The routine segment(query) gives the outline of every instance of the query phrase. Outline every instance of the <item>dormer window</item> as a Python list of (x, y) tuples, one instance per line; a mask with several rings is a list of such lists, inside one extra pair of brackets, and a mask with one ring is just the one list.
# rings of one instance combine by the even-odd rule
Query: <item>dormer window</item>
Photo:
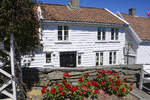
[(104, 28), (100, 28), (99, 26), (97, 34), (97, 40), (105, 40), (106, 33), (106, 29)]
[(119, 29), (115, 28), (111, 28), (111, 40), (118, 40), (119, 36)]
[(58, 26), (58, 39), (59, 41), (63, 41), (68, 40), (69, 37), (68, 32), (68, 26)]

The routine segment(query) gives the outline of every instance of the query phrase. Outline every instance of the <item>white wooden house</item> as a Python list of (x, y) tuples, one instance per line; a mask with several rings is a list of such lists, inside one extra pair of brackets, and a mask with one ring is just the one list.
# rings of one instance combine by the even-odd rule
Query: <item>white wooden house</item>
[(119, 17), (117, 16), (107, 9), (94, 8), (86, 7), (80, 7), (79, 4), (79, 0), (70, 0), (70, 2), (68, 5), (48, 4), (40, 4), (38, 7), (38, 18), (39, 16), (41, 26), (39, 30), (40, 30), (40, 39), (42, 47), (41, 49), (37, 51), (33, 57), (30, 58), (28, 57), (22, 59), (27, 59), (22, 62), (27, 64), (31, 67), (46, 67), (50, 68), (71, 67), (90, 67), (104, 65), (115, 65), (124, 64), (125, 62), (124, 52), (125, 44), (125, 28), (128, 27), (128, 23)]
[[(136, 9), (132, 8), (130, 9), (129, 10), (129, 14), (119, 13), (118, 12), (118, 16), (122, 18), (122, 19), (127, 21), (129, 23), (129, 27), (126, 28), (126, 44), (130, 45), (129, 46), (129, 52), (130, 52), (128, 57), (129, 59), (128, 58), (129, 62), (130, 65), (130, 63), (141, 64), (150, 64), (150, 18), (143, 17), (137, 16), (135, 16), (135, 10)], [(132, 58), (136, 58), (135, 59), (133, 62)]]

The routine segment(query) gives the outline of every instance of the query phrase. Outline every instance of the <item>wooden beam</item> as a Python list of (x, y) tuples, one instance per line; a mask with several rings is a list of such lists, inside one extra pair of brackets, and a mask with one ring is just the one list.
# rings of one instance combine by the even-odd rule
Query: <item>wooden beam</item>
[(6, 83), (4, 83), (4, 85), (0, 87), (0, 92), (12, 83), (12, 81), (10, 80)]
[(14, 100), (15, 100), (13, 97), (13, 95), (5, 90), (4, 90), (2, 91), (1, 92), (1, 93), (13, 99)]
[(12, 75), (5, 71), (1, 69), (0, 68), (0, 73), (1, 73), (10, 78), (12, 78)]
[(7, 55), (9, 56), (11, 54), (9, 52), (5, 50), (0, 48), (0, 52), (1, 51)]
[[(12, 34), (10, 38), (10, 54), (11, 68), (11, 73), (13, 77), (17, 76), (15, 74), (15, 66), (14, 53), (14, 35)], [(12, 83), (13, 95), (13, 100), (17, 100), (17, 93), (16, 88), (16, 84), (15, 80), (12, 79)]]

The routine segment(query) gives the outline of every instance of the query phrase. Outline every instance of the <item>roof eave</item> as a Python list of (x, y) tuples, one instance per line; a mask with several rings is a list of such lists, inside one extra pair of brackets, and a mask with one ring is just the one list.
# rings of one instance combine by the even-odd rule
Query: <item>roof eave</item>
[(41, 19), (42, 23), (60, 23), (73, 24), (81, 24), (94, 25), (98, 25), (111, 26), (117, 26), (115, 27), (119, 26), (117, 27), (123, 27), (127, 25), (125, 24), (114, 24), (110, 23), (96, 22), (85, 22), (71, 21), (66, 21), (54, 20), (42, 19), (42, 21)]

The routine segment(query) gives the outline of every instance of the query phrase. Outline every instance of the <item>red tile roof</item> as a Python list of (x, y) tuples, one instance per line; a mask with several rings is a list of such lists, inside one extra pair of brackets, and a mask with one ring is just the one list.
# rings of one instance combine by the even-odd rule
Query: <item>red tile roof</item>
[(141, 40), (150, 40), (150, 18), (142, 17), (132, 16), (127, 14), (121, 13), (121, 14), (123, 17), (130, 25), (136, 33)]
[(96, 8), (84, 7), (79, 7), (82, 9), (78, 10), (72, 10), (68, 8), (68, 7), (64, 5), (52, 4), (40, 4), (42, 10), (42, 14), (45, 20), (46, 19), (54, 21), (64, 21), (81, 22), (98, 23), (116, 24), (127, 24), (121, 20), (120, 19), (116, 17), (105, 9)]

